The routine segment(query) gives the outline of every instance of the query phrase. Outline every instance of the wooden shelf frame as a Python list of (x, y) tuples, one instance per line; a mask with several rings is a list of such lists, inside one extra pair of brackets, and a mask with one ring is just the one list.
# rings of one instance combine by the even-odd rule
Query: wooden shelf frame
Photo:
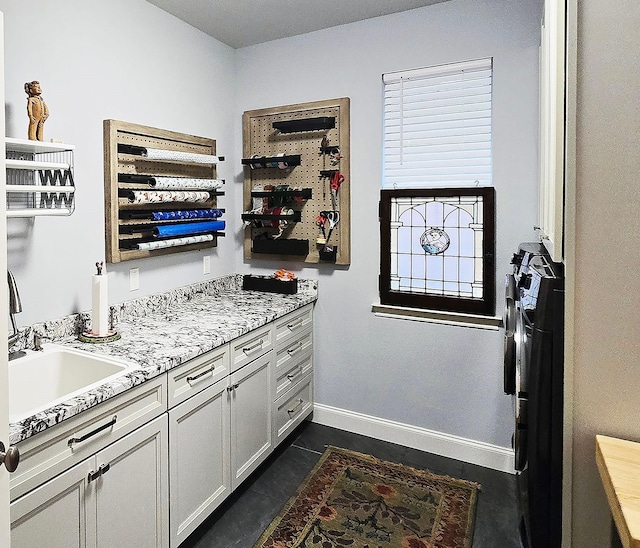
[[(145, 184), (118, 183), (118, 173), (173, 177), (186, 177), (208, 179), (217, 179), (217, 166), (213, 164), (199, 164), (166, 160), (151, 160), (140, 156), (118, 153), (118, 144), (122, 144), (207, 155), (216, 156), (216, 143), (214, 139), (186, 134), (117, 120), (103, 120), (104, 154), (104, 183), (106, 259), (111, 263), (216, 247), (218, 236), (224, 236), (223, 232), (215, 235), (213, 241), (154, 250), (137, 250), (126, 249), (121, 246), (132, 236), (120, 232), (120, 227), (132, 223), (128, 220), (120, 218), (120, 211), (161, 211), (205, 209), (218, 209), (216, 197), (225, 194), (221, 191), (209, 191), (210, 198), (204, 203), (184, 202), (141, 204), (133, 204), (119, 196), (119, 190), (157, 190)], [(193, 220), (185, 218), (185, 223)]]
[[(263, 194), (253, 188), (259, 185), (267, 185), (311, 188), (313, 197), (305, 202), (291, 206), (301, 213), (301, 221), (287, 227), (277, 240), (265, 240), (260, 237), (269, 229), (250, 227), (245, 227), (244, 246), (244, 259), (273, 259), (311, 263), (350, 264), (350, 98), (333, 99), (247, 111), (243, 115), (243, 150), (244, 180), (243, 213), (249, 212), (252, 208), (252, 198)], [(334, 209), (331, 197), (329, 177), (321, 177), (321, 171), (338, 170), (345, 178), (338, 191), (336, 208), (340, 213), (340, 221), (333, 230), (328, 244), (333, 247), (337, 246), (337, 254), (320, 257), (324, 246), (315, 243), (320, 231), (315, 221), (320, 212)], [(278, 160), (278, 153), (286, 156), (301, 155), (300, 165), (283, 169), (252, 169), (247, 165), (254, 156)], [(287, 249), (286, 240), (291, 240), (295, 254), (269, 253), (268, 248)], [(341, 157), (338, 165), (332, 165), (328, 153), (333, 150), (339, 147)], [(309, 126), (309, 121), (335, 119), (335, 122), (321, 127)], [(301, 255), (304, 246), (300, 245), (304, 240), (308, 243), (308, 254)], [(324, 136), (328, 137), (327, 152), (321, 149)], [(258, 253), (253, 248), (254, 240), (260, 244)]]

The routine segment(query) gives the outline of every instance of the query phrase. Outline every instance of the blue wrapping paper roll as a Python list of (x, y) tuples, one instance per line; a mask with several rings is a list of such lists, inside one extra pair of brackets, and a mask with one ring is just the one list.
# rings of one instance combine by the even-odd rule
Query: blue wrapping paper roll
[(219, 209), (201, 209), (199, 210), (169, 211), (163, 211), (153, 212), (152, 215), (154, 220), (165, 220), (184, 219), (207, 218), (218, 218), (224, 213)]
[(159, 226), (155, 227), (153, 231), (154, 236), (159, 237), (168, 237), (217, 231), (224, 230), (225, 226), (225, 221), (211, 221), (209, 222), (192, 223), (184, 224)]

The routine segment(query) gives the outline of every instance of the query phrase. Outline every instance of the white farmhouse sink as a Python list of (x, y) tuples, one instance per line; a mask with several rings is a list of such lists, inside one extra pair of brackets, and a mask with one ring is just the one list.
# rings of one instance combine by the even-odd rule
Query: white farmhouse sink
[(28, 351), (25, 356), (9, 361), (9, 423), (17, 422), (116, 378), (135, 365), (112, 358), (53, 344), (45, 344), (42, 351)]

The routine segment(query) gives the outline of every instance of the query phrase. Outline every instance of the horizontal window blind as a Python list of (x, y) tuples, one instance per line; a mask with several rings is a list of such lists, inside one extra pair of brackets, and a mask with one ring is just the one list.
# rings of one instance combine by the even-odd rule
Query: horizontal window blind
[(383, 75), (384, 99), (383, 188), (420, 188), (482, 185), (490, 185), (492, 171), (491, 130), (492, 82), (492, 59), (471, 61), (392, 73)]

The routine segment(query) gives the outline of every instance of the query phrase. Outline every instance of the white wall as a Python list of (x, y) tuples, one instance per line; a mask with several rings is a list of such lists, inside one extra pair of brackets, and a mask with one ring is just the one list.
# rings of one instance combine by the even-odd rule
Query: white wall
[[(26, 138), (27, 126), (25, 82), (39, 79), (51, 115), (45, 126), (45, 140), (56, 138), (75, 145), (76, 211), (68, 218), (9, 219), (8, 263), (19, 285), (24, 311), (16, 317), (19, 326), (90, 309), (90, 279), (96, 261), (104, 257), (103, 155), (102, 120), (110, 118), (217, 139), (218, 153), (230, 159), (219, 167), (219, 177), (233, 179), (233, 129), (234, 51), (142, 0), (32, 0), (28, 3), (0, 0), (0, 11), (5, 12), (5, 64), (7, 136)], [(110, 266), (110, 299), (112, 303), (202, 280), (202, 255), (212, 254), (212, 274), (208, 278), (232, 272), (236, 253), (233, 242), (222, 241), (216, 250), (183, 253)], [(141, 290), (129, 293), (128, 272), (131, 267), (139, 267)], [(235, 219), (233, 189), (218, 203), (229, 210), (228, 219)]]
[[(243, 110), (343, 96), (352, 98), (352, 267), (343, 269), (327, 266), (299, 270), (300, 274), (321, 279), (317, 318), (317, 400), (324, 403), (508, 447), (512, 424), (510, 405), (501, 392), (501, 339), (498, 333), (377, 318), (370, 313), (370, 304), (377, 300), (378, 238), (376, 211), (380, 178), (381, 76), (383, 72), (492, 55), (495, 61), (495, 111), (494, 176), (498, 200), (498, 281), (517, 242), (533, 238), (535, 220), (537, 53), (540, 1), (460, 0), (235, 52), (141, 0), (31, 1), (0, 0), (0, 11), (5, 13), (6, 99), (7, 135), (26, 136), (24, 82), (39, 78), (52, 113), (44, 135), (76, 144), (77, 211), (68, 219), (9, 220), (9, 263), (20, 285), (25, 311), (17, 317), (22, 325), (90, 308), (88, 281), (94, 261), (104, 253), (102, 119), (112, 118), (217, 138), (220, 153), (230, 158), (219, 171), (229, 181), (224, 203), (232, 230), (213, 255), (212, 277), (234, 271), (272, 271), (283, 265), (273, 262), (243, 263), (240, 247), (240, 115)], [(609, 515), (594, 463), (594, 436), (597, 432), (640, 440), (637, 365), (640, 361), (637, 329), (639, 256), (637, 175), (640, 171), (637, 139), (640, 111), (637, 106), (640, 7), (635, 2), (582, 2), (579, 15), (578, 174), (575, 205), (576, 264), (567, 283), (575, 279), (575, 348), (574, 547), (607, 546)], [(201, 252), (194, 252), (112, 266), (112, 302), (201, 280)], [(128, 293), (127, 271), (134, 266), (141, 268), (141, 291)], [(269, 70), (273, 61), (296, 69)]]
[[(246, 48), (237, 51), (239, 111), (346, 96), (351, 98), (351, 204), (352, 264), (348, 269), (326, 265), (298, 270), (301, 276), (320, 278), (320, 296), (316, 311), (316, 398), (319, 403), (509, 448), (514, 424), (510, 399), (502, 394), (502, 333), (376, 317), (371, 312), (371, 304), (378, 301), (377, 280), (379, 269), (377, 204), (379, 197), (381, 162), (382, 73), (489, 56), (494, 57), (494, 182), (497, 194), (497, 255), (498, 315), (502, 305), (502, 281), (510, 259), (519, 242), (533, 239), (536, 220), (538, 50), (541, 1), (454, 0), (442, 4)], [(240, 271), (271, 272), (283, 265), (275, 261), (238, 261)], [(238, 114), (235, 150), (241, 150), (240, 118)], [(241, 203), (239, 184), (235, 201)], [(287, 268), (301, 268), (292, 262)]]
[(568, 282), (574, 289), (573, 338), (574, 373), (573, 546), (584, 548), (608, 546), (611, 518), (595, 464), (595, 434), (602, 434), (640, 441), (640, 340), (638, 336), (640, 301), (640, 255), (637, 242), (640, 238), (638, 177), (640, 173), (640, 110), (638, 104), (638, 90), (640, 86), (640, 6), (636, 1), (602, 1), (578, 2), (577, 162), (575, 188), (569, 189), (572, 200), (566, 204), (575, 223), (575, 265), (568, 273)]

